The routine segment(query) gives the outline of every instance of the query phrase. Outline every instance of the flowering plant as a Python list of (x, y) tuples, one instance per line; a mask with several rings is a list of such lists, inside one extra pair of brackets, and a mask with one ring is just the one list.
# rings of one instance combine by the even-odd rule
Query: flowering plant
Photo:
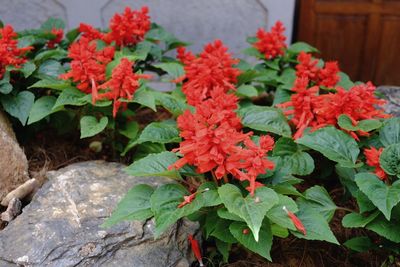
[[(326, 62), (313, 56), (318, 50), (304, 43), (285, 45), (284, 26), (278, 22), (269, 33), (260, 28), (255, 38), (248, 38), (252, 46), (243, 53), (255, 56), (260, 60), (255, 64), (233, 58), (222, 42), (218, 40), (205, 46), (203, 51), (197, 56), (183, 48), (178, 48), (178, 57), (184, 69), (184, 75), (176, 79), (188, 104), (188, 109), (176, 119), (180, 138), (169, 141), (174, 149), (149, 155), (129, 166), (125, 171), (136, 176), (159, 175), (176, 179), (176, 183), (163, 185), (155, 189), (145, 185), (139, 185), (130, 190), (104, 225), (109, 226), (123, 220), (143, 220), (155, 217), (156, 237), (179, 219), (185, 217), (200, 222), (205, 238), (213, 240), (226, 262), (232, 244), (239, 244), (269, 260), (273, 238), (286, 238), (290, 233), (299, 238), (339, 243), (328, 225), (337, 210), (351, 210), (338, 206), (323, 185), (329, 178), (339, 180), (357, 201), (359, 209), (345, 216), (342, 224), (346, 227), (365, 227), (383, 237), (385, 246), (399, 242), (396, 221), (391, 214), (396, 212), (400, 200), (397, 185), (399, 158), (399, 120), (391, 118), (380, 109), (385, 102), (375, 97), (375, 87), (370, 83), (353, 83), (347, 75), (339, 70), (338, 62)], [(344, 243), (355, 251), (369, 236), (357, 237)], [(167, 131), (159, 130), (157, 136), (163, 136)], [(316, 185), (315, 177), (321, 178), (320, 185)]]

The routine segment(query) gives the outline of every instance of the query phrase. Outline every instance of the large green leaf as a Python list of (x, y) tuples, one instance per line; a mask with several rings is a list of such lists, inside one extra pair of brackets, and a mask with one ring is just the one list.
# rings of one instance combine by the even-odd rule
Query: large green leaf
[(85, 95), (84, 93), (75, 88), (71, 87), (72, 88), (67, 88), (63, 90), (62, 91), (60, 95), (59, 95), (55, 104), (53, 107), (53, 109), (66, 105), (81, 106), (86, 104), (86, 101), (82, 99)]
[(390, 119), (385, 121), (384, 125), (380, 130), (379, 134), (380, 140), (384, 146), (387, 146), (400, 143), (400, 118), (392, 118)]
[(50, 32), (53, 29), (63, 29), (65, 28), (65, 24), (63, 20), (58, 18), (48, 18), (41, 26), (41, 28), (42, 30)]
[(245, 97), (254, 97), (258, 95), (258, 91), (257, 90), (254, 86), (250, 85), (242, 85), (237, 88), (236, 93), (238, 96)]
[(297, 203), (300, 209), (310, 209), (315, 211), (322, 215), (327, 221), (331, 220), (334, 214), (337, 207), (324, 187), (318, 186), (314, 186), (303, 192), (304, 198), (298, 198)]
[(36, 69), (36, 65), (32, 62), (31, 61), (27, 61), (27, 62), (23, 64), (22, 68), (19, 69), (20, 72), (22, 72), (25, 78), (29, 77)]
[(72, 87), (70, 83), (70, 82), (63, 80), (52, 78), (47, 78), (38, 81), (29, 87), (30, 88), (48, 88), (53, 89), (60, 90)]
[(156, 224), (155, 235), (156, 239), (158, 237), (173, 224), (182, 217), (187, 216), (199, 210), (203, 205), (204, 198), (196, 196), (192, 202), (178, 209), (178, 205), (184, 200), (183, 197), (190, 194), (182, 185), (176, 184), (166, 184), (157, 188), (151, 197), (151, 208), (154, 214)]
[(248, 231), (248, 227), (245, 223), (239, 222), (234, 222), (228, 227), (233, 236), (244, 246), (248, 249), (258, 254), (271, 261), (270, 251), (272, 246), (273, 235), (272, 237), (271, 227), (268, 220), (264, 220), (260, 229), (259, 234), (259, 240), (255, 240), (254, 236), (249, 233), (245, 234), (244, 231)]
[(344, 243), (342, 244), (348, 248), (358, 252), (364, 252), (377, 247), (368, 237), (364, 236), (360, 237), (356, 237), (348, 240)]
[(293, 54), (297, 54), (301, 52), (310, 53), (319, 52), (319, 50), (304, 42), (297, 42), (295, 43), (294, 43), (288, 47), (288, 52)]
[(218, 193), (218, 189), (214, 182), (207, 182), (202, 184), (198, 187), (197, 192), (201, 192), (201, 195), (204, 199), (204, 207), (208, 207), (220, 205), (222, 202), (220, 198)]
[(12, 116), (16, 118), (20, 121), (22, 125), (25, 125), (34, 102), (34, 96), (31, 92), (27, 91), (22, 91), (16, 96), (10, 95), (6, 95), (1, 97), (1, 102), (4, 109), (4, 110)]
[(215, 225), (213, 230), (210, 234), (210, 236), (212, 236), (224, 242), (229, 243), (236, 243), (237, 241), (233, 236), (230, 231), (228, 226), (231, 222), (227, 220), (223, 219), (217, 217), (215, 221), (212, 223)]
[(343, 87), (344, 89), (349, 90), (352, 86), (353, 88), (354, 84), (346, 73), (342, 72), (339, 72), (338, 74), (340, 78), (339, 83), (338, 81), (337, 86)]
[(350, 117), (344, 114), (343, 114), (339, 116), (338, 121), (338, 125), (343, 129), (350, 131), (356, 131), (360, 130), (366, 132), (367, 132), (378, 129), (382, 126), (382, 123), (378, 120), (369, 119), (367, 120), (360, 120), (356, 126), (354, 126)]
[(138, 144), (146, 142), (163, 143), (176, 143), (180, 142), (181, 138), (179, 136), (179, 131), (174, 121), (164, 121), (160, 122), (153, 122), (146, 126), (143, 130), (136, 142)]
[(156, 111), (156, 101), (152, 91), (142, 86), (136, 91), (133, 100), (131, 101), (142, 105), (148, 107), (154, 111)]
[(297, 140), (297, 143), (301, 144), (315, 150), (319, 152), (329, 159), (337, 162), (343, 166), (354, 166), (360, 151), (358, 147), (357, 142), (351, 137), (345, 133), (333, 127), (326, 127), (305, 135), (301, 138)]
[(293, 230), (297, 230), (296, 229), (293, 223), (288, 216), (283, 207), (285, 207), (292, 212), (295, 213), (299, 210), (298, 209), (296, 202), (291, 198), (287, 196), (279, 194), (278, 196), (279, 198), (279, 203), (269, 210), (266, 215), (268, 219), (280, 226), (286, 228)]
[(392, 220), (390, 221), (386, 220), (383, 216), (379, 216), (373, 221), (369, 223), (366, 227), (369, 230), (373, 231), (378, 234), (393, 242), (400, 243), (400, 225), (399, 221)]
[(400, 143), (392, 145), (391, 145), (385, 148), (379, 158), (379, 161), (380, 165), (385, 172), (390, 175), (397, 175), (400, 179)]
[(96, 117), (92, 116), (85, 116), (81, 118), (80, 123), (81, 134), (80, 139), (84, 138), (91, 137), (99, 133), (105, 129), (108, 123), (108, 117), (104, 116), (100, 120), (99, 122)]
[(306, 229), (306, 235), (296, 232), (292, 232), (296, 237), (310, 240), (318, 240), (330, 242), (339, 245), (339, 243), (329, 227), (329, 225), (324, 217), (316, 211), (311, 208), (305, 208), (300, 210), (297, 214), (297, 216), (301, 221)]
[(267, 132), (269, 132), (288, 137), (292, 136), (291, 135), (291, 131), (287, 121), (285, 117), (279, 109), (264, 106), (260, 106), (250, 105), (239, 110), (239, 116), (241, 117), (243, 125), (252, 129)]
[(41, 78), (44, 79), (50, 78), (57, 79), (59, 78), (60, 74), (64, 73), (66, 71), (65, 70), (59, 61), (51, 59), (49, 59), (41, 64), (38, 69), (36, 76)]
[(249, 195), (244, 198), (241, 192), (238, 187), (231, 184), (225, 184), (218, 189), (218, 192), (222, 201), (229, 212), (234, 214), (238, 216), (244, 220), (247, 224), (251, 230), (253, 234), (256, 241), (258, 241), (259, 237), (259, 233), (262, 222), (268, 210), (269, 210), (280, 201), (276, 193), (271, 189), (265, 187), (257, 188), (253, 197)]
[(389, 220), (390, 220), (392, 208), (400, 202), (400, 180), (398, 180), (391, 185), (387, 185), (382, 181), (375, 175), (371, 173), (360, 173), (355, 176), (355, 180), (360, 189), (372, 202), (385, 216)]
[(362, 215), (364, 214), (354, 213), (355, 212), (347, 214), (342, 220), (342, 224), (344, 227), (351, 228), (355, 228), (364, 227), (370, 223), (372, 221), (380, 214), (379, 211), (377, 211), (367, 216)]
[(154, 190), (151, 186), (144, 184), (139, 184), (130, 189), (127, 193), (119, 203), (112, 213), (110, 217), (102, 224), (102, 227), (109, 227), (122, 221), (127, 220), (145, 220), (153, 216), (151, 209), (151, 205), (150, 200), (152, 193), (153, 195)]
[(51, 114), (60, 110), (60, 108), (54, 109), (53, 108), (56, 101), (56, 98), (53, 96), (43, 96), (35, 101), (30, 111), (28, 122), (28, 126), (29, 125), (42, 119), (46, 117)]
[(176, 170), (168, 170), (168, 167), (175, 163), (179, 159), (174, 153), (165, 151), (157, 154), (151, 154), (139, 160), (134, 162), (124, 170), (129, 174), (135, 176), (164, 176), (172, 178), (180, 178), (179, 172)]
[(188, 107), (184, 100), (184, 99), (179, 98), (176, 96), (161, 92), (156, 92), (152, 93), (154, 94), (156, 101), (156, 105), (160, 105), (166, 109), (172, 114), (175, 116), (178, 116), (184, 112)]
[(185, 73), (183, 66), (183, 65), (177, 62), (169, 62), (167, 63), (159, 63), (154, 65), (154, 67), (161, 69), (167, 73), (172, 79), (175, 79), (184, 75)]

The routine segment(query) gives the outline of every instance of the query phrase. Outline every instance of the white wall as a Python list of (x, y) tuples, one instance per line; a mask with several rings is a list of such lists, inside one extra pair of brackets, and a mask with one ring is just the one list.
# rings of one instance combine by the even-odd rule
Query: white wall
[(0, 18), (3, 22), (12, 24), (15, 28), (19, 30), (38, 26), (49, 17), (58, 17), (63, 19), (67, 22), (68, 28), (74, 28), (81, 22), (89, 23), (99, 27), (106, 27), (109, 20), (115, 12), (121, 12), (127, 4), (133, 8), (139, 8), (144, 5), (149, 6), (152, 20), (160, 24), (183, 40), (192, 42), (194, 44), (191, 48), (195, 51), (199, 51), (204, 44), (217, 38), (221, 39), (229, 46), (231, 51), (237, 53), (248, 46), (245, 41), (248, 36), (254, 35), (259, 27), (269, 28), (278, 19), (285, 23), (289, 43), (291, 38), (294, 13), (295, 0), (130, 0), (126, 1), (120, 0), (0, 0)]

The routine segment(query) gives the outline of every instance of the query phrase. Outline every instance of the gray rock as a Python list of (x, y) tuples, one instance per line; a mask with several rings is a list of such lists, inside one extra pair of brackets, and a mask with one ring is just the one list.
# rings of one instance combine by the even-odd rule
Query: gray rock
[(187, 236), (198, 232), (198, 224), (184, 220), (173, 226), (156, 241), (153, 236), (154, 224), (153, 219), (146, 222), (124, 222), (107, 229), (100, 228), (100, 224), (109, 216), (118, 202), (131, 187), (140, 183), (145, 183), (155, 186), (172, 181), (167, 178), (159, 177), (132, 177), (123, 172), (124, 165), (113, 163), (108, 163), (101, 161), (90, 161), (71, 165), (55, 172), (48, 172), (49, 180), (38, 192), (30, 204), (24, 208), (23, 213), (8, 225), (0, 234), (0, 266), (55, 266), (59, 267), (70, 266), (105, 266), (132, 267), (188, 266), (191, 261), (188, 245)]
[(28, 174), (28, 162), (26, 156), (17, 141), (15, 135), (11, 126), (7, 118), (0, 110), (0, 160), (0, 201), (11, 191), (19, 186), (29, 179)]
[(385, 112), (393, 115), (397, 117), (400, 117), (400, 87), (396, 86), (380, 86), (376, 89), (384, 95), (388, 102), (385, 106)]

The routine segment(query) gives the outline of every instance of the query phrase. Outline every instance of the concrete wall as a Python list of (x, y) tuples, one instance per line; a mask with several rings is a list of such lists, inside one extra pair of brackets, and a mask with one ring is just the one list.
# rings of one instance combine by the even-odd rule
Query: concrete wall
[(152, 21), (160, 24), (184, 41), (191, 41), (194, 45), (190, 48), (198, 52), (205, 43), (212, 41), (217, 38), (221, 39), (229, 46), (231, 51), (237, 53), (248, 46), (245, 41), (248, 36), (254, 35), (259, 27), (269, 28), (278, 19), (284, 22), (287, 29), (286, 33), (290, 43), (294, 13), (295, 0), (130, 0), (126, 1), (120, 0), (0, 0), (0, 18), (3, 22), (12, 24), (18, 30), (37, 27), (49, 17), (58, 17), (64, 19), (70, 29), (75, 27), (81, 22), (89, 23), (99, 27), (106, 27), (109, 20), (115, 12), (120, 12), (128, 5), (135, 9), (145, 5), (149, 6)]

